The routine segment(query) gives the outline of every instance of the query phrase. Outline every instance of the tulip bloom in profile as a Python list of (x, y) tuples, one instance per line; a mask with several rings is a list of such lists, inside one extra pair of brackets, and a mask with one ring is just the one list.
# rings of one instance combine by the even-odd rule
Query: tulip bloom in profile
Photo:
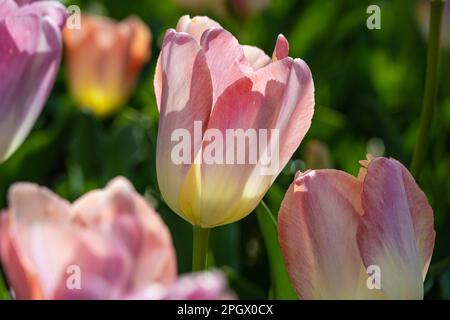
[(40, 114), (53, 86), (60, 63), (62, 49), (61, 30), (65, 22), (66, 14), (64, 6), (55, 1), (44, 1), (20, 5), (12, 0), (0, 0), (0, 163), (7, 159), (23, 142)]
[(299, 173), (287, 192), (279, 211), (279, 239), (289, 275), (299, 298), (308, 299), (423, 299), (423, 281), (427, 272), (432, 254), (435, 238), (433, 223), (433, 212), (425, 195), (416, 184), (412, 176), (404, 166), (394, 159), (380, 158), (369, 158), (360, 162), (363, 166), (357, 178), (339, 170), (316, 170)]
[[(182, 217), (195, 225), (208, 228), (234, 222), (248, 215), (258, 204), (274, 180), (298, 147), (310, 126), (314, 110), (314, 87), (310, 70), (304, 61), (288, 57), (288, 42), (281, 34), (278, 38), (272, 60), (259, 48), (240, 45), (234, 36), (208, 17), (183, 17), (179, 21), (176, 30), (171, 29), (166, 32), (161, 53), (158, 60), (154, 84), (160, 116), (157, 146), (157, 171), (160, 190), (168, 205)], [(182, 152), (178, 152), (180, 144), (184, 145), (185, 139), (180, 139), (179, 133), (190, 136), (189, 147)], [(256, 146), (261, 155), (270, 149), (265, 156), (250, 160), (251, 149)], [(268, 162), (272, 165), (270, 172), (262, 172)], [(245, 161), (236, 160), (244, 153)], [(264, 140), (264, 131), (269, 138)], [(179, 161), (179, 154), (183, 161)]]
[(15, 184), (9, 192), (9, 208), (0, 217), (0, 258), (10, 285), (17, 299), (169, 299), (175, 298), (198, 299), (219, 299), (225, 287), (224, 279), (218, 274), (200, 274), (183, 278), (177, 280), (176, 258), (169, 231), (159, 216), (124, 178), (117, 178), (110, 183), (106, 189), (93, 191), (84, 196), (72, 205), (46, 189), (30, 183)]
[(99, 117), (105, 117), (118, 110), (128, 99), (135, 87), (137, 78), (143, 66), (150, 58), (151, 31), (139, 18), (132, 16), (119, 23), (104, 17), (83, 14), (81, 18), (81, 29), (65, 29), (63, 34), (67, 57), (69, 82), (71, 93), (80, 107), (91, 111)]

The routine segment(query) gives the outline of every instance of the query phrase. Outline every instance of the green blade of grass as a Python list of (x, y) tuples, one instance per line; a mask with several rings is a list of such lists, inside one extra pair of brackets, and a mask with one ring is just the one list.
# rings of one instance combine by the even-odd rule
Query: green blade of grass
[(277, 224), (276, 220), (267, 205), (263, 201), (256, 209), (257, 217), (267, 250), (271, 272), (273, 299), (280, 299), (293, 300), (298, 298), (292, 287), (286, 270), (278, 239)]

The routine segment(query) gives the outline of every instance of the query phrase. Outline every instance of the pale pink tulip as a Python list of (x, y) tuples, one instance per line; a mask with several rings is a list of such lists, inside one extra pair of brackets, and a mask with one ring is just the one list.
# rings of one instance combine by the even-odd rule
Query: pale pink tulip
[(65, 7), (54, 1), (40, 1), (35, 3), (20, 5), (12, 0), (0, 0), (0, 163), (5, 160), (21, 145), (33, 126), (49, 96), (59, 67), (62, 48), (61, 33), (66, 17)]
[(304, 299), (423, 299), (423, 283), (432, 255), (435, 238), (433, 223), (433, 212), (424, 193), (420, 189), (407, 169), (400, 163), (393, 159), (368, 157), (368, 161), (361, 161), (362, 167), (358, 178), (338, 170), (317, 170), (299, 173), (287, 192), (279, 211), (279, 238), (287, 269), (294, 287), (299, 296)]
[[(314, 87), (310, 70), (304, 61), (288, 57), (288, 42), (284, 36), (279, 35), (272, 60), (259, 48), (240, 45), (236, 39), (216, 22), (206, 17), (194, 17), (184, 16), (179, 20), (176, 30), (171, 29), (166, 32), (157, 66), (154, 84), (160, 117), (157, 146), (157, 169), (159, 186), (165, 200), (174, 211), (193, 224), (205, 227), (212, 227), (233, 222), (246, 216), (255, 208), (279, 173), (296, 150), (310, 126), (314, 110)], [(239, 163), (225, 163), (225, 157), (235, 150), (225, 149), (221, 155), (224, 164), (203, 162), (207, 147), (212, 143), (212, 139), (202, 135), (206, 132), (214, 131), (225, 138), (227, 129), (260, 131), (266, 129), (271, 139), (278, 140), (279, 160), (271, 174), (262, 174), (263, 161)], [(188, 162), (176, 163), (173, 159), (173, 152), (179, 143), (172, 136), (177, 129), (182, 129), (193, 137)], [(247, 143), (247, 148), (259, 144), (259, 151), (269, 149), (269, 144), (258, 138), (258, 144)], [(200, 138), (194, 125), (195, 121), (200, 123)], [(271, 129), (278, 130), (279, 140), (272, 134)], [(270, 162), (275, 163), (273, 153)]]
[[(85, 299), (172, 298), (171, 291), (177, 281), (176, 258), (169, 231), (159, 216), (125, 178), (117, 178), (110, 183), (106, 189), (93, 191), (71, 204), (60, 198), (47, 189), (30, 183), (17, 184), (12, 187), (9, 194), (9, 208), (0, 218), (0, 257), (9, 283), (17, 299)], [(224, 288), (223, 281), (219, 276), (212, 276), (209, 280), (204, 297), (212, 299), (218, 298)]]

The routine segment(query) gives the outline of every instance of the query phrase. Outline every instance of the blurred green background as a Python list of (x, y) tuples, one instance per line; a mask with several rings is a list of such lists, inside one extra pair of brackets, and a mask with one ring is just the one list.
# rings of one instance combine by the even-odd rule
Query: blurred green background
[[(365, 158), (366, 152), (394, 157), (409, 166), (418, 130), (425, 75), (426, 43), (415, 17), (415, 0), (370, 1), (362, 0), (272, 0), (266, 9), (251, 17), (244, 17), (233, 14), (221, 15), (206, 11), (193, 12), (179, 7), (171, 1), (132, 0), (74, 1), (65, 3), (79, 5), (83, 11), (99, 12), (117, 19), (122, 19), (131, 14), (139, 15), (151, 28), (154, 38), (152, 45), (152, 59), (143, 71), (136, 91), (123, 109), (111, 118), (100, 120), (79, 110), (71, 98), (66, 83), (66, 68), (64, 63), (49, 101), (32, 133), (16, 154), (0, 167), (0, 208), (5, 208), (7, 189), (15, 181), (31, 181), (47, 186), (72, 201), (90, 189), (103, 187), (113, 176), (122, 175), (130, 179), (138, 190), (153, 202), (171, 230), (177, 252), (180, 272), (189, 272), (191, 264), (191, 226), (168, 209), (159, 195), (155, 169), (155, 151), (158, 122), (158, 116), (152, 82), (156, 60), (165, 30), (175, 26), (180, 15), (198, 13), (211, 16), (234, 34), (242, 44), (257, 45), (271, 55), (278, 34), (283, 33), (291, 43), (290, 56), (303, 58), (312, 69), (316, 90), (316, 109), (312, 126), (300, 148), (264, 198), (270, 210), (276, 216), (281, 201), (297, 170), (312, 166), (304, 161), (309, 140), (319, 140), (329, 148), (332, 166), (357, 175), (359, 167), (358, 160)], [(269, 239), (274, 237), (274, 227), (261, 205), (259, 215), (253, 214), (239, 222), (212, 231), (210, 264), (227, 271), (232, 289), (242, 298), (293, 297), (282, 278), (274, 288), (271, 274), (283, 278), (282, 272), (270, 272), (281, 268), (277, 246)], [(427, 298), (450, 298), (450, 140), (450, 54), (448, 50), (442, 54), (438, 103), (426, 167), (418, 182), (427, 195), (435, 213), (436, 245), (425, 287)], [(367, 7), (373, 3), (381, 7), (382, 30), (370, 30), (366, 28)]]

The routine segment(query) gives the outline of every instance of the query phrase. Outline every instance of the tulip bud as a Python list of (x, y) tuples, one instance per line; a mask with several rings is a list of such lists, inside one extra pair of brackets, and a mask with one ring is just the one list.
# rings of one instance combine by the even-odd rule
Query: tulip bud
[(433, 212), (424, 193), (420, 189), (407, 169), (396, 160), (369, 156), (367, 160), (361, 161), (362, 169), (357, 178), (343, 171), (328, 169), (299, 172), (286, 194), (281, 206), (278, 218), (279, 239), (286, 266), (294, 288), (302, 299), (422, 299), (424, 292), (423, 282), (429, 266), (435, 242)]
[(0, 128), (0, 163), (7, 159), (23, 142), (40, 114), (53, 86), (60, 62), (62, 48), (61, 33), (66, 17), (65, 7), (57, 2), (46, 1), (20, 5), (12, 0), (2, 0), (0, 6)]
[(81, 18), (81, 29), (64, 29), (64, 40), (67, 55), (69, 84), (72, 95), (81, 108), (89, 110), (99, 117), (104, 117), (113, 113), (124, 105), (134, 89), (138, 75), (144, 64), (150, 59), (150, 51), (151, 33), (148, 27), (138, 18), (133, 16), (119, 23), (108, 18), (84, 14)]

